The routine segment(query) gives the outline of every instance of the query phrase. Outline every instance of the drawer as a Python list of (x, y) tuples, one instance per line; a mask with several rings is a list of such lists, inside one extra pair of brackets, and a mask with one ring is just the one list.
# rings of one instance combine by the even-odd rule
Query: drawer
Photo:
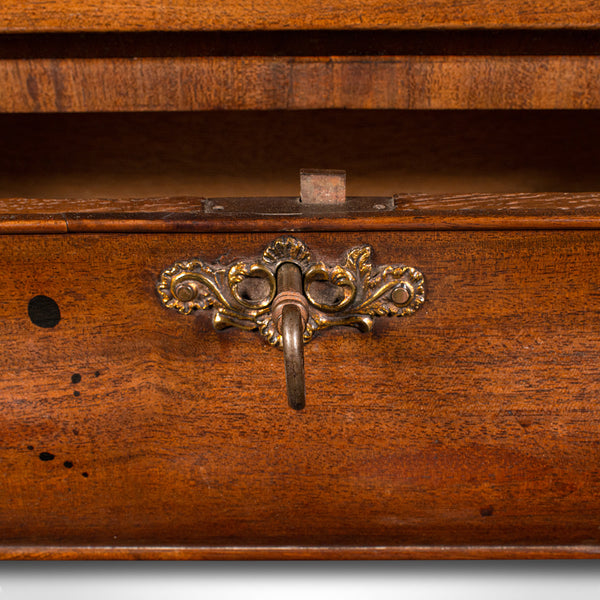
[[(258, 256), (275, 236), (271, 233), (13, 235), (0, 237), (6, 286), (0, 304), (5, 333), (0, 381), (4, 484), (0, 500), (2, 554), (6, 557), (394, 557), (597, 556), (599, 497), (598, 319), (600, 308), (599, 240), (597, 231), (363, 231), (300, 234), (315, 255), (331, 263), (356, 244), (370, 244), (376, 263), (405, 263), (417, 267), (426, 278), (426, 303), (409, 318), (378, 318), (370, 335), (346, 327), (322, 330), (305, 348), (307, 406), (300, 412), (287, 407), (282, 353), (254, 333), (236, 329), (214, 330), (207, 314), (184, 316), (163, 306), (155, 289), (160, 271), (182, 258), (198, 257), (211, 262)], [(61, 314), (46, 312), (46, 322), (30, 307), (32, 298), (51, 297)]]
[[(101, 115), (14, 115), (1, 117), (7, 142), (0, 158), (0, 246), (5, 280), (0, 295), (4, 339), (0, 352), (0, 456), (4, 477), (0, 500), (0, 558), (102, 558), (523, 558), (600, 556), (599, 384), (600, 236), (599, 188), (594, 113), (331, 112)], [(371, 248), (363, 257), (375, 275), (387, 265), (407, 265), (423, 275), (424, 302), (402, 317), (373, 315), (371, 332), (343, 326), (323, 327), (304, 345), (306, 405), (301, 411), (288, 407), (283, 352), (255, 331), (213, 327), (211, 309), (184, 314), (166, 307), (159, 291), (165, 274), (174, 264), (196, 259), (216, 270), (243, 261), (260, 262), (265, 249), (284, 236), (310, 248), (310, 264), (344, 265), (349, 250)], [(325, 209), (297, 203), (297, 167), (318, 165), (348, 169), (348, 195), (372, 198)], [(241, 200), (224, 196), (270, 196)]]

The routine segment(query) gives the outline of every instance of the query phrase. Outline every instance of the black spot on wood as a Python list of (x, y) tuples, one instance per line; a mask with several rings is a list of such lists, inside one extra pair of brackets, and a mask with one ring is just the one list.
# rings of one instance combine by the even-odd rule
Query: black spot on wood
[(71, 376), (71, 381), (73, 384), (77, 384), (81, 382), (82, 376), (78, 373), (76, 373)]
[(75, 428), (75, 429), (72, 430), (74, 435), (79, 435), (79, 430)]
[(28, 445), (27, 448), (29, 450), (33, 450), (34, 448), (34, 446), (30, 445)]
[(39, 455), (40, 460), (45, 461), (50, 461), (54, 459), (55, 457), (55, 455), (51, 453), (47, 452), (41, 452)]
[(63, 463), (64, 467), (69, 469), (73, 467), (73, 462), (70, 461), (66, 461)]
[(95, 371), (94, 375), (95, 377), (99, 377), (100, 375), (100, 371)]
[(80, 392), (76, 390), (73, 393), (74, 396), (76, 397), (80, 396)]
[(90, 476), (89, 475), (87, 472), (83, 472), (82, 475), (82, 476), (86, 478)]
[(43, 295), (39, 295), (30, 299), (28, 306), (28, 314), (30, 319), (34, 325), (44, 328), (53, 328), (60, 322), (61, 318), (60, 310), (58, 304), (51, 298)]
[(494, 509), (492, 506), (486, 506), (488, 507), (484, 507), (480, 508), (480, 515), (483, 517), (488, 517), (493, 515)]

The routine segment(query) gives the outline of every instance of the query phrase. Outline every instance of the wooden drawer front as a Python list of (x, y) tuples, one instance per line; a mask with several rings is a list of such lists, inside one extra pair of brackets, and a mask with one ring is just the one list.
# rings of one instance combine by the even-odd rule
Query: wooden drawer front
[[(352, 245), (371, 244), (377, 264), (402, 262), (418, 268), (426, 278), (427, 298), (421, 310), (407, 319), (378, 318), (372, 335), (341, 327), (322, 332), (306, 346), (307, 409), (293, 412), (286, 404), (282, 351), (267, 346), (256, 333), (236, 330), (214, 331), (207, 314), (187, 317), (163, 308), (154, 287), (161, 271), (178, 259), (198, 257), (211, 262), (257, 256), (276, 234), (91, 234), (0, 236), (4, 275), (0, 303), (4, 335), (0, 355), (0, 376), (3, 485), (0, 494), (0, 532), (3, 556), (68, 556), (72, 549), (87, 547), (90, 556), (226, 557), (231, 556), (340, 556), (501, 555), (509, 551), (557, 556), (599, 554), (600, 482), (600, 272), (598, 231), (358, 232), (297, 234), (321, 258), (335, 260)], [(55, 327), (38, 327), (28, 317), (28, 301), (39, 294), (56, 300), (61, 320)]]

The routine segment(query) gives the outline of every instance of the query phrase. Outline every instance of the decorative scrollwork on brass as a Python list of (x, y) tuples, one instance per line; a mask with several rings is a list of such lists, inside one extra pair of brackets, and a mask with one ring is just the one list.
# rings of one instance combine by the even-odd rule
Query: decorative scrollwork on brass
[(309, 312), (303, 336), (307, 343), (319, 330), (338, 325), (352, 326), (366, 332), (372, 329), (374, 316), (410, 316), (425, 302), (424, 276), (413, 267), (398, 265), (373, 266), (371, 259), (372, 249), (367, 244), (348, 250), (338, 265), (329, 266), (323, 262), (314, 262), (310, 251), (302, 241), (290, 236), (284, 236), (273, 240), (258, 260), (239, 260), (228, 266), (207, 264), (198, 258), (177, 262), (162, 272), (156, 288), (164, 305), (185, 314), (198, 310), (213, 310), (212, 318), (215, 328), (220, 329), (232, 326), (247, 330), (258, 330), (271, 345), (281, 345), (281, 336), (272, 318), (271, 307), (277, 291), (276, 278), (277, 267), (286, 262), (296, 263), (302, 272), (304, 293), (308, 301)]

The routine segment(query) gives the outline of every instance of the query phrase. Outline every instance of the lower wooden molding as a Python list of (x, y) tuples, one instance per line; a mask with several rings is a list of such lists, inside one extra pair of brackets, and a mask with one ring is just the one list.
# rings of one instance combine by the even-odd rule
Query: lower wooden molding
[(0, 560), (391, 560), (452, 559), (456, 560), (479, 559), (600, 559), (600, 546), (596, 545), (544, 546), (352, 546), (299, 547), (285, 546), (248, 547), (162, 546), (0, 546)]

